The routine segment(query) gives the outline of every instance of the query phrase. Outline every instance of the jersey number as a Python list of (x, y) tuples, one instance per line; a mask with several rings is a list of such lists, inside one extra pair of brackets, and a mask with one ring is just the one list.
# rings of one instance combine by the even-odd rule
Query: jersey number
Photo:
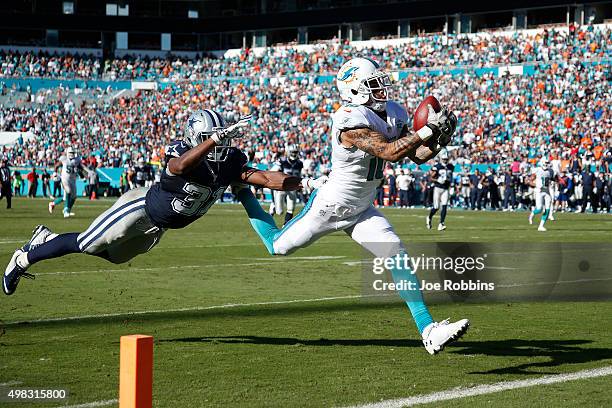
[(174, 211), (185, 216), (200, 216), (206, 213), (211, 206), (219, 197), (226, 188), (221, 187), (214, 192), (208, 187), (193, 183), (188, 183), (184, 185), (183, 190), (188, 194), (184, 199), (174, 198), (171, 204)]
[(368, 172), (366, 179), (367, 181), (371, 181), (374, 179), (383, 179), (384, 160), (378, 157), (374, 157), (370, 160)]

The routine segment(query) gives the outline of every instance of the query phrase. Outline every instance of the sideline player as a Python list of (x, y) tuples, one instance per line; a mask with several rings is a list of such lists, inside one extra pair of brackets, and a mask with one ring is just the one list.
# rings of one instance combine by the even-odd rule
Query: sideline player
[(438, 231), (442, 231), (446, 229), (445, 220), (447, 213), (449, 198), (449, 188), (450, 188), (453, 175), (454, 167), (449, 161), (448, 152), (446, 149), (441, 149), (438, 155), (439, 161), (431, 169), (431, 176), (434, 183), (433, 200), (433, 204), (429, 214), (426, 218), (426, 225), (428, 229), (432, 229), (432, 223), (433, 217), (439, 209), (441, 209), (440, 218), (440, 222), (438, 226)]
[(529, 224), (532, 225), (534, 216), (538, 214), (542, 213), (538, 231), (543, 232), (547, 231), (544, 226), (549, 216), (552, 203), (552, 198), (550, 194), (550, 185), (555, 173), (551, 169), (549, 159), (545, 156), (541, 158), (539, 165), (534, 170), (529, 183), (534, 188), (535, 200), (535, 207), (529, 215)]
[[(439, 152), (437, 145), (447, 146), (456, 127), (456, 119), (454, 115), (443, 110), (437, 114), (430, 105), (427, 125), (415, 133), (408, 131), (408, 115), (403, 107), (387, 98), (391, 84), (388, 74), (381, 70), (377, 63), (367, 58), (356, 58), (344, 63), (337, 75), (337, 84), (342, 98), (346, 103), (333, 115), (332, 138), (332, 169), (327, 183), (312, 194), (304, 209), (283, 228), (278, 230), (269, 214), (262, 209), (250, 190), (244, 188), (238, 192), (238, 197), (249, 214), (252, 225), (272, 255), (285, 255), (309, 245), (324, 235), (341, 230), (377, 257), (389, 257), (405, 254), (404, 246), (388, 221), (373, 205), (376, 188), (382, 179), (386, 160), (396, 162), (406, 157), (421, 165)], [(398, 292), (405, 301), (422, 336), (425, 348), (431, 355), (441, 351), (446, 344), (462, 336), (469, 327), (469, 322), (466, 318), (452, 324), (448, 321), (434, 322), (423, 300), (419, 289)], [(391, 268), (395, 282), (407, 281), (419, 283), (411, 268)]]
[(26, 271), (31, 265), (43, 260), (54, 258), (73, 253), (81, 253), (98, 256), (114, 263), (123, 263), (140, 254), (148, 252), (158, 243), (165, 230), (182, 228), (202, 217), (231, 183), (242, 182), (274, 189), (297, 190), (302, 184), (312, 186), (312, 179), (301, 179), (278, 172), (262, 171), (246, 167), (247, 158), (241, 151), (230, 146), (230, 140), (241, 135), (243, 127), (248, 126), (250, 117), (243, 118), (237, 123), (228, 127), (219, 113), (209, 109), (197, 111), (190, 116), (185, 127), (184, 139), (171, 142), (166, 148), (167, 165), (164, 169), (160, 183), (131, 190), (122, 195), (113, 206), (100, 215), (84, 232), (78, 233), (55, 234), (43, 226), (37, 226), (29, 243), (16, 250), (5, 271), (3, 279), (3, 290), (8, 296), (14, 292), (21, 276), (32, 278)]
[[(268, 212), (272, 215), (275, 213), (279, 215), (286, 211), (284, 223), (286, 224), (292, 219), (297, 200), (297, 191), (273, 191), (273, 202)], [(273, 169), (274, 170), (281, 171), (285, 174), (296, 177), (301, 177), (303, 167), (303, 163), (299, 158), (297, 147), (294, 144), (288, 147), (288, 157), (280, 159)]]
[(48, 210), (52, 215), (55, 206), (64, 201), (63, 217), (67, 218), (76, 214), (71, 211), (77, 197), (76, 179), (79, 175), (83, 177), (86, 170), (82, 164), (81, 158), (77, 156), (75, 149), (69, 146), (66, 150), (65, 155), (61, 156), (59, 160), (62, 166), (61, 175), (61, 181), (63, 189), (63, 197), (59, 197), (52, 201), (48, 205)]

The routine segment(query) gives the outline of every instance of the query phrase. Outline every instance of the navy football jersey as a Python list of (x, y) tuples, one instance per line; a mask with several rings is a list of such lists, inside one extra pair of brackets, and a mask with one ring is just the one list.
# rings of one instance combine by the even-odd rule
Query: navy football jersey
[[(246, 156), (239, 150), (235, 148), (230, 148), (226, 161), (216, 162), (204, 160), (191, 173), (179, 176), (170, 174), (167, 167), (162, 170), (160, 182), (154, 184), (147, 193), (145, 210), (153, 223), (160, 228), (181, 228), (193, 222), (205, 214), (212, 205), (217, 201), (232, 182), (239, 180), (242, 171), (247, 162)], [(173, 157), (179, 157), (190, 149), (183, 141), (173, 141), (166, 149), (166, 156), (168, 161)]]
[(301, 177), (301, 173), (303, 168), (303, 164), (301, 160), (297, 159), (293, 161), (289, 159), (282, 159), (279, 164), (282, 172), (288, 175), (297, 177)]
[(432, 168), (437, 174), (433, 181), (434, 181), (434, 186), (441, 188), (448, 189), (450, 186), (453, 174), (454, 167), (455, 166), (449, 163), (445, 165), (438, 162)]

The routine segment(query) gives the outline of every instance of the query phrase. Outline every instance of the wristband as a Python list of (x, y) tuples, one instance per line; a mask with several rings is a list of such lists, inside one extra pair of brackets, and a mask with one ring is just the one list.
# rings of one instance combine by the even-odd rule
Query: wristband
[(422, 141), (426, 141), (433, 136), (433, 132), (431, 128), (429, 126), (425, 125), (415, 133), (420, 137)]
[(220, 145), (222, 140), (218, 132), (216, 132), (212, 134), (210, 138), (218, 145)]

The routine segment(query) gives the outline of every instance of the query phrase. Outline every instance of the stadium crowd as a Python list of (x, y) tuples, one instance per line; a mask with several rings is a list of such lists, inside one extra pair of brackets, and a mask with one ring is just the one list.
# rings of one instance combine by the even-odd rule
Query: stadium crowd
[(0, 77), (38, 77), (125, 80), (185, 79), (196, 80), (219, 77), (240, 77), (335, 73), (345, 60), (361, 55), (368, 55), (382, 63), (389, 70), (459, 66), (480, 66), (503, 65), (534, 62), (565, 61), (572, 59), (591, 60), (609, 57), (612, 29), (590, 26), (578, 27), (572, 24), (567, 30), (545, 29), (537, 32), (517, 31), (507, 35), (486, 33), (466, 35), (453, 35), (435, 34), (416, 37), (400, 44), (378, 47), (357, 48), (348, 42), (329, 42), (316, 45), (310, 50), (298, 50), (293, 47), (268, 47), (259, 52), (247, 48), (229, 56), (219, 57), (209, 54), (192, 60), (178, 57), (154, 58), (131, 56), (103, 61), (92, 55), (53, 55), (32, 52), (23, 54), (9, 51), (0, 51)]
[[(610, 57), (611, 30), (586, 27), (565, 33), (550, 31), (531, 37), (518, 33), (508, 37), (496, 37), (495, 46), (478, 44), (476, 35), (462, 45), (455, 39), (444, 46), (441, 39), (428, 37), (418, 47), (412, 43), (401, 48), (368, 49), (360, 52), (343, 44), (332, 54), (308, 53), (308, 60), (322, 65), (309, 64), (306, 71), (293, 64), (290, 72), (324, 72), (334, 70), (345, 58), (365, 54), (381, 60), (392, 70), (412, 66), (434, 66), (440, 62), (482, 64), (528, 61), (564, 60), (541, 65), (533, 76), (513, 75), (420, 75), (414, 72), (394, 84), (393, 98), (404, 104), (410, 114), (425, 95), (432, 93), (455, 111), (459, 119), (453, 159), (460, 169), (477, 165), (491, 165), (488, 177), (502, 177), (507, 168), (520, 179), (541, 156), (546, 155), (560, 163), (559, 170), (581, 187), (584, 169), (595, 166), (594, 180), (601, 176), (610, 181), (610, 141), (612, 129), (610, 82), (610, 64), (593, 65), (581, 58)], [(163, 148), (168, 141), (181, 136), (184, 121), (192, 110), (206, 108), (218, 109), (231, 121), (246, 113), (255, 113), (256, 119), (248, 137), (237, 142), (256, 166), (269, 167), (288, 145), (299, 145), (307, 174), (316, 176), (330, 171), (330, 115), (341, 105), (334, 85), (304, 78), (299, 80), (270, 80), (239, 83), (220, 81), (213, 86), (179, 81), (159, 91), (142, 91), (132, 97), (109, 98), (76, 103), (64, 93), (55, 93), (52, 98), (41, 94), (31, 102), (0, 108), (0, 130), (30, 132), (36, 136), (30, 140), (21, 140), (13, 146), (0, 147), (0, 157), (4, 157), (14, 166), (53, 167), (66, 146), (77, 146), (90, 165), (102, 167), (126, 167), (126, 174), (139, 162), (160, 163), (164, 160)], [(265, 51), (270, 58), (258, 59), (244, 51), (239, 60), (199, 60), (186, 65), (203, 66), (198, 75), (234, 76), (251, 72), (265, 77), (271, 65), (278, 64), (277, 74), (285, 73), (281, 65), (304, 60), (297, 51), (271, 49)], [(124, 70), (136, 75), (173, 76), (164, 72), (160, 61), (138, 62), (139, 69), (122, 59), (104, 63), (104, 73), (114, 70), (118, 79)], [(95, 63), (75, 58), (67, 65), (60, 59), (54, 64), (56, 73), (78, 67), (74, 72), (94, 72)], [(474, 208), (481, 207), (484, 201), (495, 208), (496, 197), (506, 194), (491, 188), (481, 193)], [(414, 175), (418, 201), (427, 200), (427, 178)], [(27, 73), (13, 74), (19, 69), (6, 67), (3, 61), (0, 75), (32, 75)], [(402, 163), (388, 166), (388, 175), (400, 175)], [(45, 66), (40, 60), (30, 59), (29, 66)], [(179, 69), (189, 78), (194, 72), (188, 67)], [(13, 56), (9, 60), (26, 60), (33, 55)], [(419, 52), (431, 45), (424, 59)], [(29, 70), (44, 75), (45, 69)]]

